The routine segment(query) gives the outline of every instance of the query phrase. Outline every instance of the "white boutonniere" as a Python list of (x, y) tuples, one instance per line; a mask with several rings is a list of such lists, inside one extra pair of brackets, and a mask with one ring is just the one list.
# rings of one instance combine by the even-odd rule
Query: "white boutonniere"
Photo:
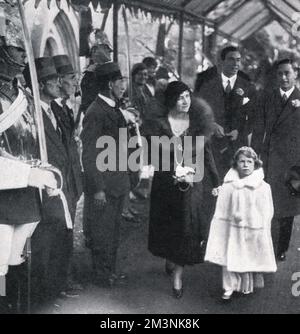
[(235, 91), (237, 95), (242, 96), (245, 94), (244, 90), (241, 88), (237, 88)]
[(243, 96), (242, 105), (243, 105), (247, 104), (250, 100), (249, 98), (244, 96), (245, 94), (244, 90), (241, 88), (237, 88), (235, 91), (237, 95), (241, 96), (242, 98)]
[(292, 106), (296, 108), (300, 107), (300, 100), (298, 99), (293, 100), (291, 102)]
[(242, 104), (245, 105), (246, 104), (251, 100), (247, 97), (244, 97), (243, 100)]

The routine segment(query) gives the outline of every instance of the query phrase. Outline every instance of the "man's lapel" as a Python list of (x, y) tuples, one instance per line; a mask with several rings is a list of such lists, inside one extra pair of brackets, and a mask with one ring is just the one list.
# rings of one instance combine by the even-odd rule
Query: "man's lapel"
[(50, 140), (65, 156), (67, 155), (66, 152), (65, 148), (58, 134), (55, 130), (51, 121), (47, 115), (46, 114), (44, 110), (43, 111), (43, 117), (45, 132), (46, 136), (46, 140)]
[(266, 132), (268, 133), (272, 132), (272, 130), (278, 120), (279, 115), (282, 111), (282, 106), (281, 97), (278, 89), (274, 90), (273, 89), (273, 94), (272, 94), (270, 99), (268, 102), (268, 106), (269, 106), (266, 110)]
[(96, 102), (99, 106), (100, 107), (105, 111), (107, 116), (118, 126), (119, 124), (119, 116), (117, 112), (115, 112), (114, 108), (113, 108), (110, 106), (98, 96), (97, 95)]
[[(246, 97), (247, 95), (245, 88), (244, 80), (238, 75), (234, 85), (231, 91), (230, 95), (232, 103), (232, 105), (236, 108), (242, 106), (243, 97)], [(240, 94), (237, 92), (239, 88), (241, 90), (243, 91), (243, 94)]]
[[(292, 101), (295, 100), (300, 100), (300, 93), (296, 86), (293, 92), (288, 99), (281, 112), (278, 117), (276, 122), (273, 127), (277, 127), (278, 126), (291, 115), (292, 115), (295, 110), (295, 107), (292, 106)], [(281, 99), (281, 97), (279, 98)], [(281, 100), (280, 101), (281, 104)]]

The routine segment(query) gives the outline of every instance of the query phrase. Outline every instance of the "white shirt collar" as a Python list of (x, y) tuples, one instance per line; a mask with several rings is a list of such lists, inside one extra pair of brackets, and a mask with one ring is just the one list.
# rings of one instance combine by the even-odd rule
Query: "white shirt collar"
[(229, 78), (226, 76), (225, 76), (223, 72), (221, 74), (223, 87), (225, 91), (226, 86), (227, 88), (228, 81), (229, 79), (230, 83), (231, 88), (232, 90), (234, 86), (237, 79), (237, 74)]
[(293, 92), (295, 88), (295, 86), (293, 86), (290, 90), (286, 91), (283, 91), (280, 87), (280, 93), (281, 97), (285, 94), (287, 97), (288, 99)]
[[(62, 103), (62, 99), (61, 97), (56, 99), (55, 98), (55, 102), (61, 107), (63, 107)], [(67, 99), (66, 102), (67, 107), (71, 109), (73, 109), (72, 103), (71, 103), (70, 99)]]
[(107, 97), (100, 94), (100, 93), (98, 94), (99, 98), (100, 98), (106, 102), (110, 107), (115, 108), (116, 106), (116, 102), (113, 100)]
[(155, 96), (155, 87), (154, 86), (149, 84), (150, 83), (146, 83), (147, 88), (148, 88), (152, 95), (153, 96)]
[(50, 110), (50, 105), (45, 102), (41, 100), (40, 101), (40, 102), (42, 109), (46, 111), (47, 113), (49, 108)]
[(57, 122), (52, 110), (51, 109), (50, 105), (45, 102), (41, 100), (40, 99), (40, 103), (42, 108), (47, 116), (50, 120), (54, 128), (57, 129)]

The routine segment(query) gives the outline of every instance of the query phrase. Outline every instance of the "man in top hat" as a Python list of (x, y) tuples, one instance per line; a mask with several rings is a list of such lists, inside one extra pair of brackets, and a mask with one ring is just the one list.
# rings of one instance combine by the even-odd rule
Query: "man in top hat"
[[(75, 137), (76, 128), (75, 127), (74, 113), (70, 99), (75, 93), (77, 89), (77, 77), (70, 60), (67, 55), (58, 55), (53, 57), (56, 70), (60, 78), (60, 97), (51, 102), (51, 108), (59, 124), (62, 134), (62, 141), (66, 149), (69, 161), (69, 169), (67, 173), (67, 178), (66, 182), (68, 186), (68, 191), (70, 196), (69, 207), (72, 217), (75, 217), (77, 203), (82, 193), (82, 176), (80, 159), (77, 145), (77, 141), (81, 139)], [(72, 249), (68, 253), (71, 258)]]
[(53, 57), (53, 58), (56, 69), (58, 74), (60, 78), (60, 90), (61, 96), (53, 101), (52, 100), (51, 106), (54, 112), (68, 132), (68, 140), (74, 135), (75, 127), (75, 123), (73, 107), (71, 101), (71, 97), (74, 96), (77, 90), (77, 77), (70, 60), (67, 55), (57, 55)]
[[(49, 164), (55, 167), (61, 172), (63, 185), (62, 191), (66, 199), (65, 205), (60, 196), (50, 196), (54, 194), (43, 193), (42, 210), (42, 220), (35, 232), (32, 239), (32, 258), (33, 276), (32, 283), (33, 298), (37, 301), (49, 297), (54, 297), (66, 289), (68, 270), (70, 258), (72, 253), (73, 235), (72, 230), (75, 214), (74, 201), (74, 195), (71, 190), (76, 188), (73, 183), (71, 160), (63, 140), (65, 134), (65, 130), (59, 119), (55, 115), (51, 106), (51, 102), (60, 96), (60, 88), (59, 77), (53, 59), (49, 57), (42, 57), (35, 60), (43, 116), (46, 140), (46, 144)], [(24, 76), (29, 87), (31, 87), (28, 65), (24, 71)]]
[(287, 173), (294, 173), (293, 168), (298, 165), (300, 153), (300, 91), (296, 88), (297, 72), (291, 59), (284, 59), (276, 63), (277, 87), (265, 96), (259, 115), (260, 116), (254, 129), (252, 144), (255, 150), (260, 154), (264, 164), (266, 180), (271, 186), (274, 206), (274, 218), (272, 222), (272, 236), (275, 250), (278, 260), (284, 261), (288, 250), (293, 226), (294, 216), (300, 215), (300, 198), (293, 195), (286, 178)]
[(95, 40), (93, 45), (90, 51), (90, 63), (85, 72), (83, 76), (80, 84), (82, 96), (80, 111), (81, 112), (85, 113), (90, 104), (94, 101), (98, 93), (97, 89), (94, 84), (95, 76), (94, 72), (95, 68), (98, 64), (103, 64), (111, 61), (111, 54), (113, 50), (111, 44), (108, 39), (106, 33), (98, 29), (96, 29), (95, 34)]
[(70, 99), (75, 93), (77, 89), (77, 77), (70, 60), (67, 55), (58, 55), (53, 57), (56, 70), (60, 78), (60, 97), (51, 102), (51, 107), (56, 117), (62, 131), (62, 140), (70, 157), (71, 170), (69, 174), (73, 182), (73, 188), (72, 192), (75, 205), (72, 205), (72, 208), (76, 209), (76, 204), (82, 192), (81, 169), (80, 161), (78, 151), (77, 152), (76, 140), (80, 140), (75, 137), (76, 126), (73, 109)]
[[(112, 286), (119, 279), (125, 278), (121, 275), (117, 275), (117, 253), (119, 241), (121, 215), (126, 194), (129, 192), (129, 177), (127, 171), (119, 171), (119, 151), (113, 152), (109, 152), (110, 158), (116, 161), (116, 170), (110, 170), (100, 171), (101, 165), (97, 164), (97, 157), (104, 149), (97, 148), (97, 141), (104, 136), (109, 136), (116, 143), (116, 147), (119, 148), (119, 129), (127, 127), (126, 121), (122, 113), (118, 107), (118, 102), (123, 95), (125, 90), (123, 78), (119, 68), (118, 64), (111, 62), (96, 67), (95, 73), (96, 77), (94, 84), (98, 91), (97, 97), (87, 110), (83, 123), (83, 130), (81, 136), (83, 144), (83, 151), (82, 158), (85, 176), (85, 198), (87, 211), (86, 215), (90, 218), (85, 223), (85, 234), (90, 240), (90, 245), (92, 253), (93, 264), (97, 283), (101, 285)], [(121, 144), (127, 146), (127, 143), (122, 142)]]

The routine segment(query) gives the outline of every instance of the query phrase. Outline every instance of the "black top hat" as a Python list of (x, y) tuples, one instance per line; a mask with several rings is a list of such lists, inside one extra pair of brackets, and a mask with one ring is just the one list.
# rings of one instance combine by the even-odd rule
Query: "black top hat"
[(285, 178), (285, 182), (290, 191), (291, 195), (295, 196), (300, 197), (300, 166), (292, 166), (286, 173)]
[(56, 69), (59, 75), (73, 74), (75, 73), (73, 67), (69, 58), (67, 55), (57, 55), (53, 57), (53, 58)]
[(38, 80), (46, 80), (58, 76), (58, 74), (55, 67), (54, 61), (52, 57), (39, 57), (41, 58), (36, 58), (35, 61), (36, 68)]
[(106, 63), (97, 65), (95, 69), (96, 78), (102, 80), (114, 80), (121, 79), (125, 78), (122, 75), (118, 64), (114, 62), (108, 62)]
[[(55, 67), (54, 63), (53, 58), (49, 57), (39, 57), (41, 58), (36, 58), (35, 61), (37, 76), (38, 81), (44, 81), (49, 80), (53, 78), (58, 77), (58, 74)], [(30, 74), (29, 65), (27, 64), (23, 72), (24, 77), (27, 85), (29, 87), (31, 87), (31, 78)]]

